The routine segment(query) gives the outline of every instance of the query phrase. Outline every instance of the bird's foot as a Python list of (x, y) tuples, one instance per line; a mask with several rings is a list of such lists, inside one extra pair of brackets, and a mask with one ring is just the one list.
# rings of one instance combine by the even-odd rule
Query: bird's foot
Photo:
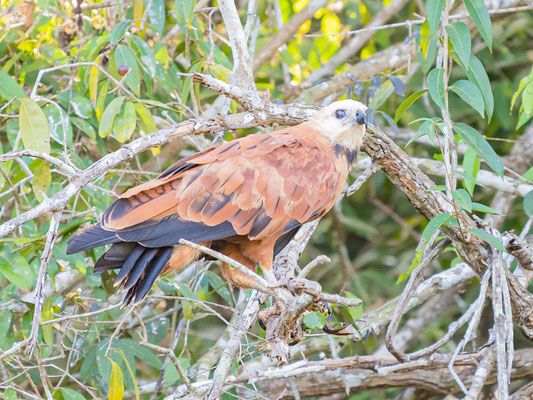
[(346, 328), (351, 325), (347, 323), (340, 323), (340, 326), (334, 327), (330, 326), (330, 322), (333, 315), (333, 310), (331, 306), (328, 302), (323, 301), (319, 301), (312, 304), (309, 308), (310, 311), (314, 311), (326, 315), (326, 320), (322, 328), (322, 331), (327, 334), (339, 335), (342, 336), (352, 334), (346, 330)]
[(282, 312), (284, 308), (281, 302), (277, 301), (271, 306), (265, 308), (258, 313), (258, 322), (262, 329), (266, 331), (267, 329), (267, 323), (269, 319), (271, 316), (278, 315)]

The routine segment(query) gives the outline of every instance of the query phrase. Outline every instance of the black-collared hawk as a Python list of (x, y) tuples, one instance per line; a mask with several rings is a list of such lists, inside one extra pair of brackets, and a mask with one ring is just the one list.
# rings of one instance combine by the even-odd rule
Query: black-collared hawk
[[(366, 129), (366, 107), (357, 101), (345, 100), (333, 103), (319, 111), (313, 119), (299, 125), (267, 133), (250, 135), (198, 153), (174, 163), (156, 179), (128, 190), (105, 211), (99, 222), (81, 231), (69, 239), (67, 253), (74, 253), (109, 244), (113, 245), (100, 257), (95, 266), (96, 273), (114, 269), (119, 270), (115, 283), (127, 290), (125, 303), (142, 301), (160, 274), (179, 271), (198, 259), (200, 255), (199, 251), (179, 244), (182, 238), (211, 248), (239, 262), (254, 271), (258, 265), (266, 273), (271, 272), (274, 257), (290, 242), (302, 224), (321, 217), (331, 209), (342, 190)], [(240, 287), (253, 288), (256, 282), (246, 274), (223, 263), (222, 272), (226, 279)]]

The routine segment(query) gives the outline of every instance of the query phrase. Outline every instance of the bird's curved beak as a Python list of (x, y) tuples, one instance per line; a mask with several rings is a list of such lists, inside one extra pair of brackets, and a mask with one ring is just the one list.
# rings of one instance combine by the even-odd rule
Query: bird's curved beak
[(367, 125), (368, 121), (366, 114), (363, 111), (359, 110), (357, 111), (356, 112), (355, 123), (357, 123), (359, 125)]

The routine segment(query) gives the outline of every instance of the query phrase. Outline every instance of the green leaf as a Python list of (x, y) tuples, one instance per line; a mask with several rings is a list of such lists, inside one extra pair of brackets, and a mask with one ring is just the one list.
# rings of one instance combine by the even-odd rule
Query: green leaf
[(425, 93), (429, 90), (425, 89), (424, 89), (416, 92), (412, 94), (401, 103), (398, 108), (395, 114), (394, 119), (394, 123), (396, 124), (401, 117), (409, 107)]
[(46, 193), (50, 185), (51, 181), (51, 170), (49, 164), (46, 162), (39, 160), (39, 161), (32, 170), (33, 174), (32, 186), (33, 192), (36, 198), (40, 202), (42, 202), (44, 198), (42, 192)]
[(7, 400), (17, 400), (17, 393), (15, 390), (11, 389), (5, 389), (3, 393), (4, 399)]
[(529, 217), (533, 216), (533, 190), (532, 190), (525, 195), (523, 201), (523, 206), (524, 210)]
[(140, 117), (141, 123), (141, 128), (144, 134), (148, 134), (153, 132), (157, 130), (157, 126), (154, 121), (151, 113), (143, 104), (139, 103), (134, 103), (135, 111), (136, 109), (136, 114)]
[(491, 214), (502, 215), (502, 213), (492, 208), (477, 202), (472, 202), (472, 210), (475, 211)]
[(484, 103), (482, 94), (476, 85), (471, 82), (467, 80), (459, 80), (454, 83), (450, 88), (453, 92), (457, 94), (460, 98), (472, 107), (484, 118)]
[(459, 21), (445, 27), (452, 44), (457, 55), (465, 67), (468, 68), (471, 54), (471, 41), (470, 32), (467, 25), (463, 21)]
[(530, 118), (533, 113), (533, 82), (532, 82), (528, 85), (527, 85), (522, 94), (522, 106), (523, 108), (522, 113), (527, 115), (525, 116)]
[(68, 388), (60, 388), (64, 400), (85, 400), (86, 398), (81, 394), (75, 390)]
[(24, 98), (25, 94), (23, 90), (16, 80), (4, 71), (0, 70), (0, 97), (10, 101), (13, 97), (17, 97), (19, 99)]
[(413, 270), (419, 266), (421, 262), (423, 254), (424, 254), (424, 250), (423, 248), (416, 251), (415, 256), (412, 261), (407, 271), (400, 274), (397, 279), (396, 283), (398, 284), (401, 283), (407, 279)]
[(428, 223), (422, 233), (421, 240), (416, 250), (424, 249), (425, 247), (432, 236), (440, 227), (451, 219), (453, 215), (446, 213), (441, 213), (432, 218)]
[(29, 98), (20, 98), (19, 122), (24, 148), (27, 149), (46, 153), (50, 154), (50, 131), (47, 118), (42, 110), (34, 101)]
[(120, 41), (125, 34), (130, 25), (132, 21), (128, 20), (125, 20), (114, 26), (110, 37), (109, 40), (113, 43)]
[(326, 316), (323, 314), (315, 311), (308, 314), (304, 315), (303, 320), (303, 322), (307, 328), (312, 329), (318, 329), (323, 327), (326, 321)]
[(83, 119), (76, 117), (71, 117), (70, 119), (73, 124), (80, 130), (83, 132), (92, 139), (95, 140), (96, 138), (96, 132), (93, 126), (89, 123)]
[(134, 389), (136, 396), (136, 400), (139, 400), (140, 396), (138, 385), (135, 377), (135, 373), (134, 373), (126, 356), (122, 350), (118, 348), (114, 348), (113, 350), (119, 353), (119, 354), (122, 358), (129, 372), (132, 381), (134, 385)]
[(148, 18), (154, 29), (160, 37), (162, 35), (165, 23), (166, 12), (164, 0), (152, 0), (151, 6), (149, 10), (147, 10), (148, 14)]
[(180, 376), (178, 371), (174, 364), (171, 362), (169, 362), (166, 367), (165, 369), (164, 376), (164, 381), (165, 385), (170, 385), (174, 383), (180, 379)]
[(213, 289), (217, 293), (231, 306), (233, 306), (233, 302), (226, 282), (217, 275), (211, 271), (207, 271), (206, 275), (208, 279), (209, 284)]
[(445, 108), (445, 101), (444, 78), (444, 68), (436, 68), (429, 72), (427, 79), (427, 83), (430, 95), (432, 99), (436, 104), (439, 108)]
[(422, 56), (424, 60), (428, 61), (428, 55), (430, 52), (431, 43), (435, 41), (435, 37), (436, 36), (432, 35), (427, 17), (423, 24), (421, 25), (419, 38), (421, 51)]
[(475, 152), (472, 147), (468, 147), (463, 158), (463, 162), (462, 164), (466, 174), (474, 178), (474, 179), (466, 178), (463, 182), (464, 187), (467, 189), (471, 196), (473, 195), (476, 182), (475, 179), (479, 170), (480, 168), (480, 160)]
[(133, 354), (133, 355), (147, 364), (155, 368), (161, 368), (162, 363), (160, 359), (154, 355), (152, 351), (148, 348), (143, 346), (136, 342), (131, 339), (121, 339), (115, 347), (121, 347), (126, 354)]
[(183, 26), (187, 26), (191, 23), (194, 13), (194, 7), (196, 3), (196, 0), (175, 0), (175, 8), (177, 20), (179, 25)]
[(486, 162), (498, 175), (503, 176), (504, 172), (504, 165), (500, 158), (481, 134), (475, 129), (463, 123), (456, 123), (452, 126), (454, 130), (458, 135), (467, 145), (471, 146), (478, 156)]
[(25, 258), (17, 253), (9, 254), (9, 258), (5, 255), (0, 256), (0, 273), (8, 280), (21, 290), (28, 290), (32, 289), (34, 275), (31, 268)]
[(427, 0), (427, 9), (426, 13), (429, 26), (433, 35), (437, 35), (438, 31), (439, 22), (444, 8), (445, 0)]
[(520, 80), (518, 89), (517, 90), (513, 95), (511, 103), (511, 109), (513, 108), (516, 101), (521, 92), (531, 83), (533, 82), (533, 68), (532, 66), (531, 72), (525, 77)]
[(492, 53), (492, 47), (493, 37), (491, 20), (486, 6), (484, 0), (464, 0), (465, 5), (472, 19), (490, 50)]
[(467, 210), (468, 212), (472, 212), (472, 200), (468, 192), (464, 189), (458, 189), (454, 191), (453, 190), (452, 195), (453, 199), (458, 203), (461, 208)]
[(108, 400), (122, 400), (124, 396), (124, 387), (123, 374), (121, 369), (119, 365), (114, 361), (110, 358), (108, 358), (112, 365), (110, 380)]
[(119, 96), (111, 101), (104, 111), (102, 117), (100, 121), (99, 132), (98, 132), (100, 137), (107, 137), (111, 131), (115, 118), (119, 111), (125, 98), (124, 96)]
[(529, 168), (523, 176), (523, 179), (530, 181), (533, 181), (533, 166)]
[(506, 249), (500, 240), (494, 236), (491, 235), (484, 230), (482, 229), (473, 228), (469, 230), (469, 233), (471, 233), (485, 241), (495, 248), (503, 252), (507, 253)]
[(128, 101), (124, 106), (121, 111), (116, 118), (113, 127), (112, 135), (115, 139), (121, 143), (123, 143), (131, 137), (135, 129), (136, 125), (136, 114), (134, 104)]
[(133, 54), (129, 48), (124, 45), (118, 45), (114, 52), (114, 57), (117, 68), (124, 64), (129, 70), (125, 78), (126, 85), (132, 90), (134, 94), (138, 97), (140, 96), (140, 74), (139, 67)]
[(74, 112), (77, 116), (83, 119), (90, 118), (93, 114), (93, 108), (90, 100), (82, 96), (75, 96), (70, 100), (70, 104)]
[[(41, 319), (42, 322), (47, 321), (53, 319), (52, 310), (53, 305), (52, 302), (53, 298), (50, 295), (43, 304), (42, 314)], [(44, 342), (49, 345), (53, 344), (53, 324), (48, 324), (43, 326), (42, 327), (42, 334)]]
[(491, 86), (490, 81), (481, 61), (474, 55), (472, 54), (470, 58), (470, 68), (466, 68), (465, 66), (461, 64), (469, 80), (477, 85), (480, 90), (483, 97), (485, 108), (489, 121), (491, 120), (494, 108), (494, 99)]

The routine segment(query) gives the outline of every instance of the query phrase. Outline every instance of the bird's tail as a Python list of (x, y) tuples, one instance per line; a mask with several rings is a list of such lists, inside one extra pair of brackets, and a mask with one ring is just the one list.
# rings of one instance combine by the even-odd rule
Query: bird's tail
[(80, 231), (76, 234), (70, 237), (67, 243), (67, 247), (66, 254), (72, 254), (98, 247), (103, 245), (120, 242), (120, 240), (114, 232), (103, 230), (99, 222), (92, 225)]
[(122, 303), (126, 305), (132, 302), (138, 303), (144, 299), (155, 281), (160, 274), (168, 272), (175, 272), (183, 269), (200, 257), (200, 252), (185, 246), (153, 248), (145, 247), (137, 243), (123, 242), (114, 244), (107, 252), (102, 255), (95, 265), (95, 273), (101, 273), (108, 270), (119, 269), (113, 286), (120, 286), (127, 291)]

